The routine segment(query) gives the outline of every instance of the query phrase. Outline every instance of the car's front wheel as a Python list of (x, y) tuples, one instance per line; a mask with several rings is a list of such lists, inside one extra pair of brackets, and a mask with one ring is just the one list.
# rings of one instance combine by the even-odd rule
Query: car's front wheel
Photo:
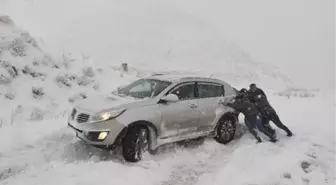
[(124, 139), (123, 144), (123, 156), (126, 161), (131, 162), (137, 162), (141, 160), (144, 152), (148, 151), (149, 137), (149, 133), (147, 128), (143, 126), (136, 126), (129, 128), (129, 129)]
[(218, 121), (217, 126), (215, 132), (216, 132), (216, 136), (214, 138), (216, 141), (222, 144), (226, 144), (232, 141), (234, 138), (236, 131), (236, 127), (235, 118), (232, 116), (224, 116)]

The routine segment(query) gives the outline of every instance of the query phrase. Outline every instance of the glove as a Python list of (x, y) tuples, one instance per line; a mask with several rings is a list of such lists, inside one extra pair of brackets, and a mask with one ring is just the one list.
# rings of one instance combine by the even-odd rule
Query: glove
[(224, 97), (223, 102), (224, 105), (229, 105), (227, 104), (231, 103), (235, 101), (234, 96), (227, 96), (229, 97)]

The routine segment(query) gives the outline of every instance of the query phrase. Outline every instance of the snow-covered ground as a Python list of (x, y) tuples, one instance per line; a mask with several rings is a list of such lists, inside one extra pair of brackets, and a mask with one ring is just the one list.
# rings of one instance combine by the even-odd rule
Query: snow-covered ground
[[(128, 6), (119, 1), (114, 1), (113, 7), (108, 0), (101, 0), (98, 6), (95, 1), (12, 0), (0, 2), (8, 11), (19, 18), (18, 14), (30, 16), (26, 23), (20, 22), (35, 34), (33, 36), (18, 25), (6, 21), (3, 15), (0, 19), (0, 48), (0, 184), (8, 185), (69, 184), (118, 184), (175, 185), (179, 184), (214, 185), (226, 184), (235, 185), (264, 185), (275, 184), (280, 185), (293, 184), (312, 185), (335, 184), (335, 89), (306, 89), (293, 81), (282, 71), (273, 66), (258, 62), (232, 43), (228, 42), (217, 33), (216, 29), (193, 17), (168, 5), (148, 1), (144, 6), (139, 3)], [(134, 164), (125, 163), (118, 151), (109, 153), (86, 145), (76, 139), (72, 130), (68, 129), (66, 120), (73, 101), (95, 94), (107, 92), (138, 78), (155, 72), (196, 73), (200, 75), (213, 76), (227, 81), (237, 88), (245, 87), (251, 82), (255, 82), (265, 89), (272, 104), (279, 114), (283, 122), (296, 134), (289, 139), (281, 130), (277, 129), (279, 140), (276, 144), (268, 142), (256, 144), (251, 135), (246, 133), (242, 121), (236, 139), (228, 145), (221, 145), (210, 139), (193, 147), (184, 147), (173, 145), (161, 147), (158, 154), (153, 156), (149, 155), (141, 162)], [(50, 24), (50, 33), (47, 27), (27, 26), (37, 20)], [(119, 69), (122, 62), (128, 62), (130, 69), (130, 73), (123, 73)], [(148, 2), (155, 4), (155, 9), (148, 6)], [(76, 12), (72, 9), (83, 2)], [(57, 11), (63, 7), (63, 14)]]
[(146, 156), (144, 160), (135, 164), (125, 163), (119, 153), (108, 153), (83, 144), (74, 137), (74, 133), (66, 127), (66, 117), (61, 114), (57, 117), (48, 119), (38, 122), (23, 122), (0, 129), (1, 149), (0, 183), (5, 184), (25, 185), (50, 184), (98, 184), (102, 183), (113, 184), (182, 184), (217, 185), (225, 183), (237, 185), (248, 184), (277, 184), (281, 185), (290, 184), (306, 184), (319, 185), (335, 183), (335, 122), (333, 117), (335, 104), (326, 97), (334, 96), (320, 93), (315, 98), (291, 98), (275, 96), (270, 96), (272, 103), (276, 108), (284, 123), (292, 129), (295, 134), (292, 138), (287, 138), (284, 132), (277, 130), (280, 141), (275, 144), (268, 142), (257, 144), (250, 134), (244, 134), (244, 129), (240, 129), (235, 140), (227, 145), (220, 145), (213, 140), (209, 139), (193, 148), (188, 148), (171, 145), (162, 147), (159, 153), (154, 156)]

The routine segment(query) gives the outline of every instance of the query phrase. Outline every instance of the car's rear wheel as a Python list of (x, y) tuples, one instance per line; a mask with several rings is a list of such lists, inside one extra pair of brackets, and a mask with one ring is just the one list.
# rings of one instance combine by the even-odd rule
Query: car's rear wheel
[(218, 121), (217, 126), (215, 132), (216, 132), (216, 136), (214, 138), (216, 141), (222, 144), (226, 144), (232, 141), (234, 138), (236, 131), (236, 127), (235, 118), (232, 116), (224, 116)]
[(136, 126), (129, 128), (129, 129), (124, 139), (123, 144), (123, 156), (126, 161), (131, 162), (137, 162), (141, 160), (143, 155), (143, 153), (148, 151), (149, 141), (149, 133), (148, 129), (144, 126)]

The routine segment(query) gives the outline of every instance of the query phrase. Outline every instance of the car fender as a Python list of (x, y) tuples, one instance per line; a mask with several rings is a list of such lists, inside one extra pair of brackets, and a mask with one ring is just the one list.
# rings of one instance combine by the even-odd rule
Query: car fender
[(149, 132), (149, 147), (151, 150), (155, 150), (157, 148), (157, 144), (158, 130), (154, 124), (148, 121), (142, 120), (138, 120), (140, 121), (136, 121), (132, 123), (131, 123), (121, 131), (118, 137), (118, 142), (119, 144), (123, 142), (124, 137), (125, 137), (128, 130), (130, 128), (137, 126), (143, 126), (147, 128)]

